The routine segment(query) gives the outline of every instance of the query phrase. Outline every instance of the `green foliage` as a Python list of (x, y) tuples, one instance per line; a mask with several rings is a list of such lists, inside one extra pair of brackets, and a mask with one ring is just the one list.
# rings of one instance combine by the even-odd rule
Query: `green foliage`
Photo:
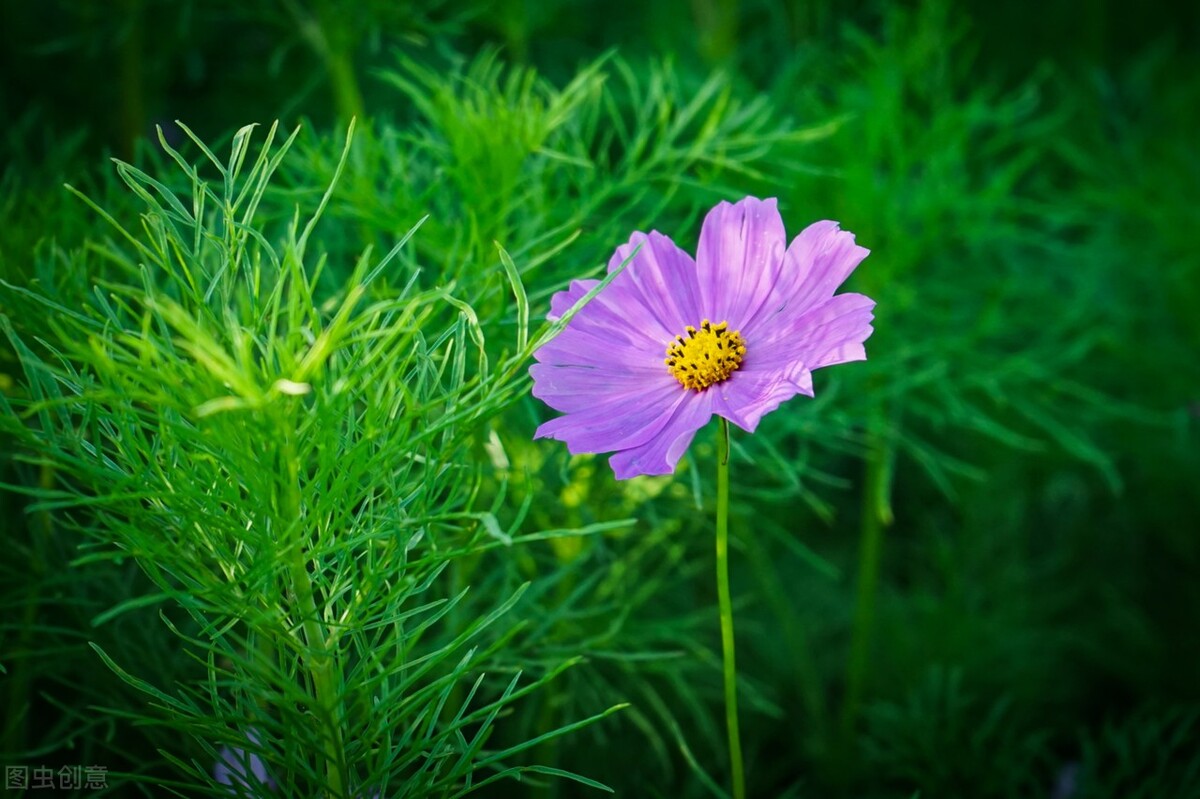
[[(1052, 153), (1070, 118), (1045, 98), (1054, 90), (1045, 76), (1034, 75), (1016, 90), (1004, 90), (980, 75), (964, 22), (946, 3), (930, 3), (914, 13), (890, 10), (879, 39), (850, 28), (840, 59), (803, 64), (783, 83), (785, 98), (798, 96), (818, 114), (853, 113), (845, 134), (816, 143), (824, 174), (791, 187), (793, 204), (840, 221), (873, 251), (869, 268), (856, 275), (857, 287), (879, 300), (876, 346), (889, 354), (868, 362), (869, 382), (887, 420), (878, 428), (892, 450), (926, 471), (944, 492), (955, 492), (955, 480), (983, 476), (968, 447), (947, 445), (957, 439), (974, 443), (983, 438), (1026, 451), (1038, 451), (1050, 443), (1095, 466), (1115, 488), (1119, 481), (1110, 458), (1085, 433), (1115, 411), (1108, 398), (1071, 377), (1102, 343), (1103, 269), (1067, 268), (1084, 253), (1064, 250), (1060, 242), (1082, 229), (1080, 210), (1054, 202), (1055, 182), (1064, 172)], [(853, 431), (836, 425), (818, 437), (853, 437)], [(1065, 295), (1074, 299), (1065, 310), (1057, 300)], [(1063, 267), (1042, 268), (1051, 258)]]
[(1200, 788), (1200, 757), (1195, 746), (1200, 716), (1195, 708), (1158, 709), (1143, 707), (1119, 722), (1108, 722), (1097, 732), (1087, 734), (1082, 742), (1082, 760), (1074, 776), (1081, 799), (1107, 799), (1111, 797), (1160, 797), (1172, 799), (1195, 795)]
[[(732, 551), (745, 747), (753, 796), (1029, 796), (1075, 786), (1075, 797), (1195, 794), (1196, 590), (1196, 302), (1196, 60), (1170, 39), (1101, 61), (1105, 13), (1092, 14), (1065, 62), (1056, 44), (1039, 67), (1007, 45), (1048, 35), (983, 4), (672, 4), (450, 3), (418, 7), (298, 0), (258, 7), (131, 0), (117, 16), (91, 7), (51, 13), (53, 32), (14, 11), (0, 28), (16, 98), (44, 83), (46, 95), (12, 106), (0, 154), (0, 500), (6, 557), (0, 559), (0, 759), (8, 763), (110, 763), (113, 793), (226, 795), (211, 773), (223, 750), (254, 751), (285, 795), (571, 796), (607, 785), (622, 796), (721, 797), (725, 771), (711, 532), (713, 438), (702, 431), (675, 476), (615, 483), (604, 460), (530, 438), (549, 412), (527, 396), (529, 353), (556, 328), (538, 323), (567, 280), (596, 276), (633, 230), (658, 229), (692, 250), (703, 212), (719, 199), (777, 195), (791, 235), (816, 218), (835, 218), (872, 252), (851, 285), (879, 301), (868, 362), (817, 374), (817, 399), (790, 403), (733, 443)], [(241, 125), (301, 113), (311, 119), (291, 135)], [(125, 159), (97, 170), (105, 141)], [(187, 127), (146, 122), (186, 114)]]
[(1012, 700), (1002, 698), (989, 702), (969, 695), (962, 687), (962, 672), (933, 667), (922, 683), (900, 702), (883, 701), (867, 709), (868, 732), (864, 741), (866, 766), (883, 778), (903, 788), (918, 786), (923, 797), (1015, 797), (1036, 795), (1043, 779), (1046, 736), (1023, 729), (1020, 721), (1014, 717)]
[(306, 220), (296, 215), (275, 244), (256, 216), (269, 182), (296, 135), (274, 148), (274, 127), (255, 155), (247, 127), (236, 134), (227, 162), (194, 139), (220, 177), (215, 184), (163, 143), (193, 185), (185, 198), (134, 166), (118, 162), (121, 179), (146, 204), (136, 233), (108, 217), (121, 241), (99, 251), (125, 278), (98, 284), (89, 304), (76, 311), (25, 289), (8, 286), (52, 311), (53, 343), (41, 357), (2, 321), (23, 367), (27, 395), (2, 400), (9, 431), (37, 449), (37, 461), (59, 471), (62, 487), (40, 486), (32, 510), (87, 509), (89, 531), (107, 545), (85, 559), (134, 557), (159, 590), (110, 609), (97, 622), (169, 599), (183, 614), (164, 609), (160, 616), (195, 662), (175, 691), (96, 650), (121, 679), (149, 696), (163, 714), (131, 717), (190, 734), (194, 750), (162, 750), (189, 783), (205, 782), (217, 745), (244, 747), (251, 730), (274, 778), (290, 793), (345, 795), (377, 788), (391, 795), (457, 795), (521, 771), (512, 758), (578, 723), (499, 749), (485, 748), (499, 713), (574, 662), (563, 658), (522, 684), (520, 671), (496, 684), (486, 680), (496, 650), (521, 632), (509, 613), (528, 586), (512, 581), (497, 601), (468, 602), (466, 589), (443, 596), (439, 579), (451, 561), (561, 535), (580, 535), (607, 527), (522, 534), (475, 505), (482, 468), (467, 456), (480, 424), (512, 400), (531, 337), (522, 329), (519, 352), (490, 365), (473, 309), (444, 290), (377, 292), (374, 283), (401, 251), (415, 228), (378, 262), (364, 251), (342, 288), (325, 296), (317, 288), (325, 257), (308, 255), (311, 238), (333, 186)]

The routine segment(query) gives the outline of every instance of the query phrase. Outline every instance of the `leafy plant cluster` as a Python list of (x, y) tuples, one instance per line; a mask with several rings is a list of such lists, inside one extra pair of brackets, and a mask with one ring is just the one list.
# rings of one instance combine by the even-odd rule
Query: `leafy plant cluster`
[[(238, 11), (237, 22), (281, 32), (273, 73), (306, 52), (319, 64), (301, 87), (290, 74), (272, 99), (285, 117), (314, 105), (321, 84), (348, 125), (251, 126), (202, 134), (167, 122), (133, 154), (94, 171), (86, 137), (46, 135), (45, 110), (31, 109), (7, 129), (0, 197), (0, 511), (8, 521), (0, 589), (0, 685), (5, 763), (110, 763), (112, 793), (229, 795), (213, 765), (266, 769), (233, 789), (257, 796), (574, 796), (586, 788), (632, 796), (723, 796), (724, 753), (711, 551), (712, 440), (702, 432), (675, 476), (615, 483), (604, 461), (530, 439), (547, 410), (527, 396), (529, 353), (563, 324), (541, 324), (551, 294), (574, 278), (595, 276), (630, 231), (656, 229), (689, 243), (711, 204), (747, 194), (779, 196), (792, 235), (811, 219), (836, 218), (872, 251), (852, 286), (879, 301), (869, 360), (818, 381), (817, 396), (768, 416), (757, 436), (736, 438), (732, 521), (745, 739), (752, 793), (785, 796), (1188, 796), (1196, 792), (1194, 638), (1196, 548), (1188, 474), (1195, 474), (1195, 260), (1189, 253), (1199, 164), (1186, 132), (1199, 86), (1169, 43), (1113, 70), (1080, 74), (1049, 63), (1016, 81), (992, 77), (980, 33), (950, 4), (871, 11), (855, 25), (832, 25), (831, 8), (745, 5), (739, 30), (697, 13), (697, 56), (662, 59), (605, 51), (576, 68), (514, 3), (470, 11), (436, 5), (400, 20), (385, 3), (350, 21), (339, 3), (286, 2), (274, 11)], [(170, 31), (218, 9), (180, 4)], [(401, 23), (409, 37), (391, 54), (379, 42)], [(143, 27), (166, 11), (148, 0), (137, 5)], [(766, 76), (750, 51), (778, 57)], [(724, 70), (701, 62), (740, 53)], [(137, 26), (106, 32), (123, 44)]]

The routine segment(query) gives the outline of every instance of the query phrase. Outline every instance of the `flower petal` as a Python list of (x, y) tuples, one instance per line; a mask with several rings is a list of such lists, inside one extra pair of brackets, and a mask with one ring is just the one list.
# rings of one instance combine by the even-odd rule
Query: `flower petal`
[(721, 203), (711, 210), (704, 220), (699, 240), (696, 261), (705, 316), (715, 322), (728, 321), (733, 328), (745, 331), (745, 325), (757, 315), (759, 309), (769, 298), (783, 265), (786, 243), (786, 233), (774, 199), (761, 200), (749, 196), (735, 204)]
[(665, 346), (660, 351), (655, 341), (640, 345), (622, 339), (615, 335), (586, 328), (572, 320), (571, 324), (554, 338), (536, 350), (533, 357), (539, 362), (560, 366), (579, 366), (609, 368), (619, 368), (647, 373), (665, 371), (665, 366), (661, 366), (665, 356)]
[[(265, 762), (258, 754), (250, 753), (239, 747), (222, 746), (218, 753), (218, 760), (214, 765), (213, 772), (215, 781), (223, 785), (254, 790), (255, 783), (274, 789), (277, 785), (268, 772)], [(256, 736), (252, 732), (246, 736), (257, 744)]]
[(753, 349), (749, 347), (742, 367), (750, 371), (764, 371), (777, 370), (788, 376), (799, 366), (811, 370), (838, 363), (866, 359), (863, 343), (873, 332), (872, 326), (874, 301), (862, 294), (848, 293), (835, 296), (795, 318), (785, 321), (782, 317), (771, 326), (771, 338), (757, 338)]
[(609, 263), (608, 272), (616, 270), (640, 246), (626, 268), (610, 285), (629, 300), (635, 299), (652, 313), (658, 325), (655, 331), (663, 342), (663, 346), (681, 332), (686, 325), (698, 325), (701, 320), (700, 290), (695, 262), (668, 237), (655, 231), (646, 234), (636, 231), (627, 243), (617, 248)]
[(748, 432), (753, 433), (763, 416), (778, 408), (782, 403), (798, 394), (813, 397), (811, 372), (801, 365), (792, 370), (777, 369), (758, 371), (740, 370), (729, 379), (709, 389), (713, 394), (713, 411)]
[(695, 433), (712, 418), (712, 402), (709, 392), (689, 392), (673, 411), (668, 421), (650, 438), (638, 445), (624, 448), (614, 454), (609, 461), (617, 479), (626, 479), (637, 476), (671, 474), (694, 437)]
[[(645, 366), (656, 365), (664, 359), (668, 343), (688, 325), (699, 323), (699, 292), (694, 261), (667, 237), (656, 232), (648, 234), (637, 232), (632, 235), (629, 242), (617, 248), (609, 262), (609, 272), (614, 271), (637, 250), (622, 273), (573, 317), (565, 333), (574, 330), (588, 332), (607, 341), (619, 340), (643, 348), (647, 355)], [(594, 280), (576, 280), (567, 289), (552, 296), (549, 320), (558, 319), (598, 283)], [(552, 355), (544, 347), (534, 354), (538, 360), (545, 360)]]
[(651, 387), (668, 386), (680, 388), (678, 382), (664, 368), (646, 369), (632, 369), (615, 366), (567, 366), (538, 363), (532, 365), (529, 371), (534, 383), (531, 393), (555, 410), (568, 413), (596, 408), (600, 404), (611, 406), (630, 401)]
[(674, 380), (672, 385), (661, 383), (629, 393), (597, 398), (590, 407), (544, 422), (535, 433), (535, 438), (551, 437), (567, 443), (569, 451), (573, 454), (613, 451), (641, 445), (650, 440), (669, 422), (677, 407), (688, 395)]
[(811, 224), (795, 238), (784, 255), (783, 266), (771, 291), (768, 302), (764, 303), (755, 317), (747, 322), (743, 330), (748, 341), (775, 337), (774, 327), (785, 325), (818, 304), (832, 297), (837, 289), (869, 253), (867, 249), (856, 245), (854, 234), (840, 230), (838, 223), (826, 220)]
[(550, 321), (556, 321), (597, 285), (601, 282), (596, 279), (585, 279), (581, 280), (572, 280), (567, 290), (555, 293), (551, 299), (551, 309), (546, 318)]
[[(605, 291), (598, 294), (571, 319), (565, 331), (579, 331), (608, 343), (626, 345), (646, 353), (646, 365), (660, 359), (660, 354), (665, 354), (666, 345), (662, 341), (660, 335), (647, 331), (647, 326), (654, 326), (653, 318), (639, 298), (623, 293), (610, 284)], [(559, 318), (594, 287), (598, 281), (572, 281), (568, 290), (556, 293), (551, 300), (551, 312), (547, 317), (551, 322)], [(533, 356), (542, 361), (542, 347)], [(640, 320), (640, 324), (635, 322), (629, 320)]]

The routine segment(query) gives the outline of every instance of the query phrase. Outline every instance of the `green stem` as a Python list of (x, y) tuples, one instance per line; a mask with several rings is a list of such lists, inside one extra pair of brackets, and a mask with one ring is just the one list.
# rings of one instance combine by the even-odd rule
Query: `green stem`
[(365, 108), (354, 64), (354, 55), (358, 36), (351, 24), (353, 17), (347, 17), (342, 3), (318, 0), (312, 13), (295, 0), (282, 0), (283, 5), (291, 16), (296, 28), (301, 36), (322, 60), (329, 76), (336, 109), (343, 122), (352, 118), (365, 122)]
[[(337, 679), (334, 661), (320, 623), (312, 582), (308, 569), (309, 550), (304, 541), (293, 548), (289, 566), (290, 576), (300, 615), (305, 644), (305, 662), (310, 676), (318, 718), (324, 727), (326, 740), (323, 756), (328, 785), (336, 799), (343, 799), (348, 795), (342, 746)], [(284, 509), (287, 521), (296, 525), (297, 534), (303, 537), (305, 528), (300, 522), (299, 459), (289, 436), (285, 447), (286, 473), (284, 492)]]
[(128, 32), (119, 49), (119, 79), (121, 87), (121, 122), (121, 152), (125, 159), (133, 162), (137, 143), (146, 133), (146, 106), (143, 55), (144, 45), (143, 0), (124, 0), (121, 9), (129, 27)]
[(850, 654), (847, 668), (846, 691), (841, 720), (841, 734), (844, 747), (848, 747), (859, 712), (869, 659), (885, 527), (891, 523), (889, 494), (891, 456), (886, 438), (876, 430), (872, 435), (867, 458), (862, 513), (862, 525), (856, 603)]
[[(23, 609), (16, 645), (10, 650), (8, 680), (8, 706), (10, 710), (3, 722), (2, 751), (12, 753), (25, 751), (27, 743), (27, 730), (31, 704), (30, 687), (35, 678), (36, 662), (31, 655), (42, 597), (47, 587), (44, 582), (47, 567), (45, 554), (51, 545), (54, 534), (53, 519), (49, 510), (42, 509), (26, 522), (30, 540), (29, 551), (27, 594)], [(48, 492), (55, 488), (55, 467), (44, 462), (39, 471), (38, 487)]]
[(805, 732), (806, 737), (815, 741), (824, 741), (828, 723), (826, 700), (821, 675), (807, 636), (793, 607), (792, 600), (765, 546), (760, 542), (746, 541), (746, 552), (752, 560), (756, 587), (763, 592), (775, 615), (790, 661), (794, 666), (797, 686), (800, 694), (807, 728)]
[(322, 45), (319, 49), (330, 77), (336, 108), (343, 122), (353, 118), (365, 123), (365, 108), (354, 64), (354, 50), (357, 43), (355, 34), (340, 4), (323, 0), (316, 5)]
[(728, 555), (729, 458), (730, 448), (728, 421), (720, 418), (720, 440), (717, 479), (716, 562), (718, 593), (724, 663), (724, 680), (726, 717), (734, 799), (744, 799), (746, 794), (743, 762), (738, 722), (736, 683), (736, 669), (734, 627), (729, 580)]
[(739, 12), (737, 0), (692, 0), (691, 4), (697, 36), (698, 48), (702, 57), (711, 63), (719, 63), (729, 59), (737, 51)]
[(355, 119), (365, 123), (365, 105), (360, 91), (354, 66), (352, 53), (340, 50), (327, 54), (326, 66), (329, 73), (333, 89), (335, 104), (342, 122)]

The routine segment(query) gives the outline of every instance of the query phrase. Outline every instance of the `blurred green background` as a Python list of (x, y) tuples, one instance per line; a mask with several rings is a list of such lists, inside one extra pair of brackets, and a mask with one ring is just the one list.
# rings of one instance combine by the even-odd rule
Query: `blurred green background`
[[(655, 227), (692, 250), (702, 211), (720, 199), (778, 195), (790, 235), (815, 218), (835, 218), (873, 252), (852, 283), (879, 302), (868, 362), (817, 375), (817, 400), (795, 400), (737, 441), (733, 523), (746, 748), (753, 796), (1200, 797), (1200, 256), (1200, 5), (1163, 1), (1128, 3), (641, 2), (233, 2), (4, 0), (0, 12), (0, 279), (82, 303), (97, 273), (55, 253), (104, 250), (108, 230), (61, 186), (70, 183), (125, 220), (138, 212), (106, 158), (115, 155), (158, 176), (165, 160), (155, 134), (184, 147), (179, 119), (221, 152), (236, 129), (253, 122), (305, 126), (272, 211), (283, 219), (330, 176), (350, 116), (363, 126), (321, 243), (333, 262), (372, 243), (381, 251), (426, 213), (432, 217), (416, 240), (427, 281), (461, 285), (491, 331), (512, 330), (494, 269), (494, 239), (522, 263), (536, 316), (568, 279), (592, 274), (632, 229)], [(598, 710), (593, 695), (634, 707), (538, 755), (614, 786), (621, 796), (713, 796), (701, 775), (724, 773), (711, 561), (711, 433), (701, 435), (677, 478), (614, 485), (606, 464), (527, 439), (547, 409), (524, 399), (494, 424), (511, 457), (532, 473), (533, 517), (543, 528), (638, 516), (632, 535), (539, 554), (540, 564), (578, 573), (545, 602), (581, 606), (530, 647), (589, 654), (589, 669), (522, 723), (532, 729)], [(21, 488), (52, 480), (0, 439), (3, 601), (5, 658), (38, 664), (0, 675), (4, 762), (101, 762), (152, 777), (171, 773), (154, 740), (121, 721), (120, 709), (141, 702), (98, 665), (85, 641), (147, 661), (164, 678), (185, 667), (147, 613), (92, 624), (105, 608), (148, 589), (132, 562), (63, 570), (81, 545), (45, 511), (27, 511)], [(0, 309), (25, 336), (50, 335), (43, 318), (5, 291)], [(0, 343), (0, 392), (20, 392), (14, 352)], [(573, 797), (571, 784), (495, 794)], [(607, 568), (602, 584), (574, 591), (577, 574)], [(611, 120), (624, 118), (630, 131), (605, 138)]]

